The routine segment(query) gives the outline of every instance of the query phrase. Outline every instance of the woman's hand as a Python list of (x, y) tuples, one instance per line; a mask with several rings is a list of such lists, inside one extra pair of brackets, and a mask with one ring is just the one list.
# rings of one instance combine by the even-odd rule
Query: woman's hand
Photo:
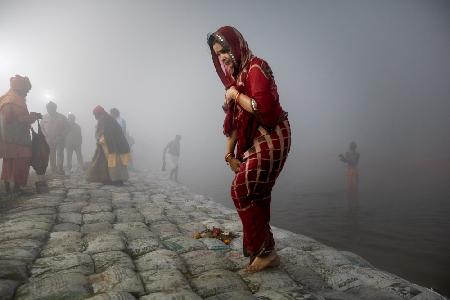
[(225, 102), (228, 104), (233, 101), (234, 101), (237, 94), (238, 94), (238, 90), (234, 87), (236, 86), (233, 86), (226, 90), (225, 97)]
[(241, 161), (239, 159), (235, 158), (231, 158), (229, 161), (229, 165), (231, 170), (236, 173), (238, 172), (241, 164)]

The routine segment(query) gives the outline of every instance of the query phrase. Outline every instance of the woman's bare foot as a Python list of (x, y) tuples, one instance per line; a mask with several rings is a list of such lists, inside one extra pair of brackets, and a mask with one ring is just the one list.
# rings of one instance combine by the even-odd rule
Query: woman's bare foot
[(277, 251), (272, 251), (272, 252), (269, 256), (265, 257), (256, 257), (252, 263), (253, 264), (251, 264), (245, 268), (245, 272), (249, 273), (253, 273), (258, 272), (270, 267), (278, 267), (280, 264), (280, 259), (276, 252)]

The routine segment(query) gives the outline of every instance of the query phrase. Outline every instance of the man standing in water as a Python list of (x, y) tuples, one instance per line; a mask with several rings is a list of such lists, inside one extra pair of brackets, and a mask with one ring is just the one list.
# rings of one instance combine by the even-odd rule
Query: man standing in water
[(68, 132), (69, 126), (67, 119), (65, 116), (57, 112), (57, 104), (51, 101), (46, 105), (48, 114), (43, 117), (42, 125), (43, 132), (46, 137), (48, 143), (50, 148), (50, 164), (52, 172), (61, 175), (65, 174), (63, 169), (64, 157), (65, 140)]
[(339, 157), (341, 161), (347, 164), (347, 181), (348, 191), (351, 193), (355, 193), (358, 191), (358, 187), (359, 175), (358, 166), (360, 154), (356, 149), (357, 145), (353, 140), (349, 146), (349, 150), (345, 154), (340, 154)]
[(165, 148), (164, 147), (163, 156), (163, 170), (165, 170), (166, 162), (168, 162), (170, 171), (170, 179), (175, 181), (178, 182), (178, 167), (180, 152), (180, 143), (181, 137), (180, 135), (176, 135), (175, 139), (169, 142)]

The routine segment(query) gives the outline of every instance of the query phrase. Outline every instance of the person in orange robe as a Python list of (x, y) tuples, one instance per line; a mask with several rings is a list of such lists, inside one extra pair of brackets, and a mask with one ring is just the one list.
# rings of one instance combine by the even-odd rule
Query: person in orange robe
[(33, 112), (29, 113), (26, 103), (26, 97), (31, 88), (31, 84), (28, 78), (16, 75), (10, 79), (10, 90), (4, 95), (0, 97), (0, 157), (3, 158), (3, 163), (1, 177), (5, 184), (5, 189), (7, 193), (20, 193), (24, 191), (20, 188), (27, 184), (32, 153), (31, 146), (30, 126), (38, 119), (43, 117), (40, 113)]
[(348, 191), (351, 193), (355, 193), (358, 191), (359, 179), (358, 163), (359, 163), (360, 154), (357, 150), (357, 145), (354, 141), (349, 144), (349, 150), (345, 154), (340, 154), (339, 157), (341, 161), (347, 164), (347, 181)]

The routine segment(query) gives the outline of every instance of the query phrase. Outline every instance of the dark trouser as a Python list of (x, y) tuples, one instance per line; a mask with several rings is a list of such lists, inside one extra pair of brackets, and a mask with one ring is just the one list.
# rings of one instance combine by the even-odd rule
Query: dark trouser
[(49, 143), (50, 151), (50, 165), (52, 172), (63, 172), (64, 154), (64, 143)]
[(82, 169), (83, 163), (83, 159), (81, 151), (81, 145), (68, 145), (66, 146), (67, 162), (67, 169), (69, 172), (72, 168), (72, 160), (73, 152), (75, 151), (77, 158), (77, 162), (80, 168), (81, 167)]

